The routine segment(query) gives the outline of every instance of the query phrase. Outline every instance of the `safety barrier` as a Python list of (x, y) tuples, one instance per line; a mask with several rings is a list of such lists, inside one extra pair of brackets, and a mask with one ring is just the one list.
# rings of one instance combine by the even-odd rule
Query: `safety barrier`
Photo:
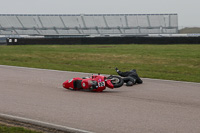
[(200, 37), (96, 37), (92, 38), (88, 37), (84, 37), (80, 38), (8, 38), (7, 41), (7, 45), (18, 45), (37, 44), (72, 44), (70, 45), (79, 44), (200, 44)]

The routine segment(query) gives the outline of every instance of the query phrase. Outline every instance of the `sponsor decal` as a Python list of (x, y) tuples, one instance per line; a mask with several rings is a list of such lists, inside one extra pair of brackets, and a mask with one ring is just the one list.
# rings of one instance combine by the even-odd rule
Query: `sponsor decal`
[(82, 85), (84, 88), (86, 86), (84, 82)]

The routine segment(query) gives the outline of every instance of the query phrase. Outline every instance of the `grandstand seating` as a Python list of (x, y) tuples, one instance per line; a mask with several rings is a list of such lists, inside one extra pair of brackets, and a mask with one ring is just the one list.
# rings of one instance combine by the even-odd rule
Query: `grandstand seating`
[(173, 33), (173, 34), (178, 32), (178, 18), (177, 14), (54, 14), (56, 15), (50, 14), (0, 14), (0, 35), (135, 35), (158, 34), (169, 34)]

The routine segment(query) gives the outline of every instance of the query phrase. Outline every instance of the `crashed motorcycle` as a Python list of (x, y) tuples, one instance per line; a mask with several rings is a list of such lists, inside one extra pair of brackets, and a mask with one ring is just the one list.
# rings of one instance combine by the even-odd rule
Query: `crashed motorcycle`
[(118, 88), (122, 86), (124, 82), (122, 78), (118, 76), (113, 76), (111, 75), (107, 77), (99, 74), (97, 75), (93, 75), (90, 77), (85, 77), (81, 78), (79, 77), (73, 78), (69, 80), (67, 80), (63, 83), (63, 87), (67, 89), (74, 90), (93, 91), (96, 92), (101, 92), (107, 88), (105, 87), (111, 88), (109, 89)]

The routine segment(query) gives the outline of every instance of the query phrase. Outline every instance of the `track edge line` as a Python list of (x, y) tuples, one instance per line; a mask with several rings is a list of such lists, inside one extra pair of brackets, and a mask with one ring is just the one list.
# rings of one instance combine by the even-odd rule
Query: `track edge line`
[(5, 114), (0, 113), (0, 118), (2, 118), (8, 120), (12, 120), (20, 122), (29, 124), (42, 127), (46, 128), (59, 130), (64, 132), (77, 133), (95, 133), (93, 132), (80, 129), (78, 129), (70, 127), (60, 125), (48, 123), (49, 122), (44, 122), (40, 121), (27, 118), (20, 117), (11, 115)]

